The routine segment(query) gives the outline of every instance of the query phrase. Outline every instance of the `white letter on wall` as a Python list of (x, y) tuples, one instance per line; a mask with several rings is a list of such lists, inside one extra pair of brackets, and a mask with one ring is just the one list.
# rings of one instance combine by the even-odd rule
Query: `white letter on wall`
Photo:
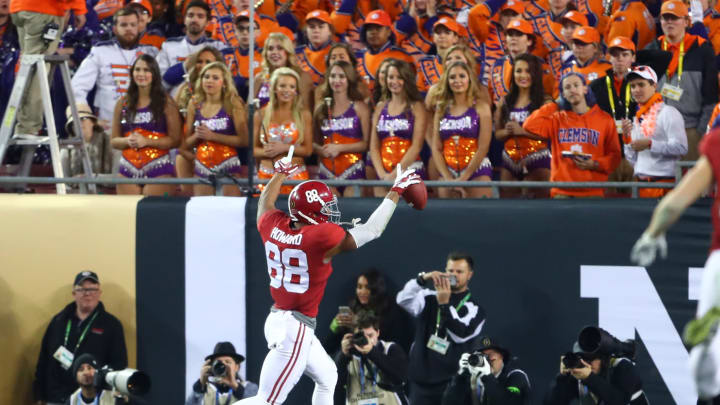
[(677, 404), (694, 404), (697, 400), (688, 365), (688, 354), (651, 280), (644, 267), (624, 266), (583, 266), (581, 268), (581, 298), (598, 298), (599, 326), (607, 330), (621, 340), (634, 339), (637, 331), (664, 381)]

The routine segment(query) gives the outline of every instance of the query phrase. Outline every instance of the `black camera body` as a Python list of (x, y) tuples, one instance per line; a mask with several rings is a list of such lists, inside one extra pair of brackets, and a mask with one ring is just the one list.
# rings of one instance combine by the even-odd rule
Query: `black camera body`
[(486, 355), (481, 352), (477, 351), (471, 354), (468, 358), (468, 365), (474, 367), (483, 367), (484, 365), (487, 360)]
[(224, 377), (226, 374), (227, 370), (227, 366), (221, 360), (217, 359), (215, 360), (214, 360), (211, 366), (210, 373), (215, 377)]
[(573, 352), (567, 352), (562, 359), (563, 366), (567, 369), (572, 369), (581, 368), (585, 365), (582, 364), (582, 354)]
[(365, 346), (368, 344), (368, 340), (363, 331), (358, 331), (353, 334), (351, 340), (352, 344), (361, 347)]
[(59, 30), (60, 28), (58, 24), (54, 22), (50, 22), (43, 28), (42, 35), (43, 40), (46, 45), (54, 41), (58, 38), (59, 34)]

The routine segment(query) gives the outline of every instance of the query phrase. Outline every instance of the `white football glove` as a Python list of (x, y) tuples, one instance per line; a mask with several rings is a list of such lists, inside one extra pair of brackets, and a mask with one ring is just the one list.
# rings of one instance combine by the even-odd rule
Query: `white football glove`
[(470, 353), (463, 353), (459, 361), (459, 366), (458, 375), (461, 375), (464, 371), (468, 369), (469, 365), (468, 363), (468, 359), (470, 355)]
[(651, 265), (655, 260), (658, 250), (661, 258), (665, 259), (667, 256), (667, 244), (664, 233), (655, 238), (644, 232), (633, 247), (631, 253), (631, 261), (641, 266), (645, 267)]
[(487, 357), (482, 356), (484, 361), (482, 366), (472, 366), (467, 362), (472, 353), (463, 353), (459, 361), (459, 367), (458, 374), (462, 374), (466, 370), (470, 373), (471, 379), (475, 379), (479, 376), (482, 377), (482, 376), (491, 374), (491, 368)]
[(421, 180), (420, 176), (416, 174), (414, 169), (410, 168), (403, 171), (399, 163), (396, 169), (397, 172), (395, 181), (390, 191), (394, 191), (401, 195), (410, 185), (419, 183)]
[[(492, 372), (488, 357), (486, 357), (485, 356), (483, 365), (478, 367), (472, 367), (478, 370), (473, 374), (473, 376), (477, 375), (480, 377), (487, 376), (485, 375), (490, 375)], [(471, 369), (471, 373), (473, 372)]]
[(300, 171), (300, 166), (292, 163), (292, 159), (294, 151), (294, 145), (291, 145), (287, 155), (274, 163), (274, 173), (282, 173), (289, 177)]

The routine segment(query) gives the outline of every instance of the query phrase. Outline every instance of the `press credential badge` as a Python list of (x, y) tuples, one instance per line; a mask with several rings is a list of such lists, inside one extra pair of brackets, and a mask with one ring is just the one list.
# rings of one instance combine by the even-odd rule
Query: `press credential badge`
[(74, 354), (61, 345), (52, 356), (60, 363), (62, 367), (66, 370), (70, 369), (74, 359)]
[(450, 344), (448, 340), (440, 337), (436, 334), (432, 334), (429, 339), (427, 345), (428, 348), (440, 354), (444, 355), (446, 354)]
[(674, 101), (679, 101), (683, 94), (684, 90), (678, 86), (671, 85), (667, 83), (665, 83), (662, 88), (661, 91), (662, 96)]

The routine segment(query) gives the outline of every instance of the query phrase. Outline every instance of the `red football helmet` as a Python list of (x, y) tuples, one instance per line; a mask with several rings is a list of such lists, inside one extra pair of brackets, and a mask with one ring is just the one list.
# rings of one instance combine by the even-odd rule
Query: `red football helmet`
[(309, 224), (318, 224), (327, 222), (338, 223), (340, 219), (340, 212), (338, 208), (337, 199), (327, 185), (320, 181), (313, 180), (309, 180), (295, 186), (289, 194), (288, 204), (290, 215), (293, 220)]

